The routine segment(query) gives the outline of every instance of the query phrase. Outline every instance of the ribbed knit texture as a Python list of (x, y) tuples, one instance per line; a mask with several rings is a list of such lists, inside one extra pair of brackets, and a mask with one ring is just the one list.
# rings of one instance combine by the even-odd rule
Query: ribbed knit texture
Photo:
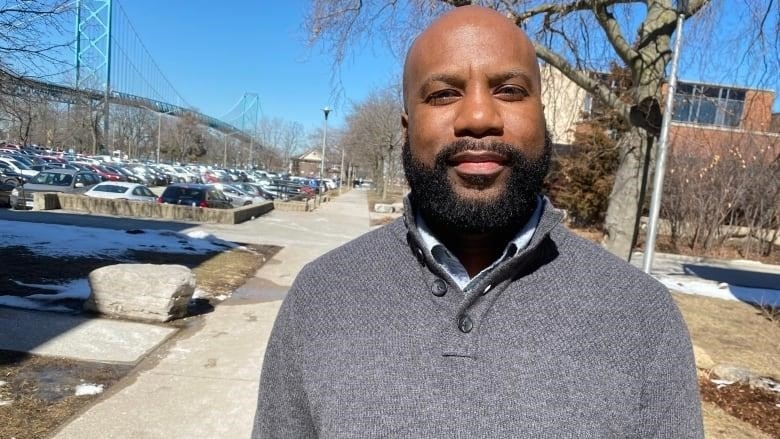
[[(266, 351), (253, 438), (603, 438), (703, 438), (703, 433), (693, 356), (687, 329), (667, 290), (658, 282), (594, 245), (573, 235), (560, 225), (560, 214), (548, 206), (528, 248), (494, 270), (471, 291), (462, 292), (450, 282), (444, 296), (434, 296), (434, 282), (443, 277), (419, 241), (411, 215), (365, 235), (317, 259), (302, 270), (281, 307)], [(458, 325), (467, 314), (474, 326), (464, 334)]]

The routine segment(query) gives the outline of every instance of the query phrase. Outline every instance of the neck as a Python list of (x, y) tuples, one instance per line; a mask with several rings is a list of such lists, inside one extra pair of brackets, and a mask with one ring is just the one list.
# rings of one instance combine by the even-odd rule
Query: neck
[(455, 255), (472, 278), (490, 265), (500, 257), (508, 243), (516, 234), (517, 230), (480, 233), (459, 233), (450, 231), (445, 227), (435, 222), (431, 223), (426, 220), (431, 230), (442, 244)]

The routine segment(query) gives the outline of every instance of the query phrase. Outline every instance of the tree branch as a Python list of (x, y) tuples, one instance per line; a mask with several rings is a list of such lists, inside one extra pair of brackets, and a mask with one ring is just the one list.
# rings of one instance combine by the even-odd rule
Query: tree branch
[(606, 4), (596, 4), (594, 7), (594, 13), (598, 22), (604, 31), (606, 36), (618, 55), (626, 65), (632, 65), (632, 59), (636, 57), (637, 53), (626, 40), (622, 32), (619, 24), (612, 14), (607, 9)]
[(515, 21), (518, 25), (522, 25), (524, 21), (538, 15), (564, 15), (576, 11), (592, 11), (596, 6), (606, 7), (618, 4), (624, 4), (637, 3), (637, 0), (604, 0), (600, 1), (586, 0), (576, 0), (572, 2), (559, 4), (557, 3), (549, 3), (540, 5), (534, 8), (528, 9), (521, 13), (517, 13), (513, 11), (508, 12), (508, 16)]

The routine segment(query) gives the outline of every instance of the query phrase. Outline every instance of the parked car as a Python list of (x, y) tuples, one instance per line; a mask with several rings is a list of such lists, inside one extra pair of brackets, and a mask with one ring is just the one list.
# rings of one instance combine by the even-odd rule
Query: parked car
[(196, 207), (217, 208), (222, 208), (229, 209), (233, 207), (229, 198), (220, 191), (211, 185), (199, 184), (177, 184), (168, 185), (160, 197), (156, 198), (158, 203), (184, 205)]
[(104, 165), (105, 168), (117, 174), (121, 174), (128, 182), (141, 184), (146, 185), (148, 181), (139, 176), (135, 174), (131, 171), (119, 165), (115, 166)]
[(239, 207), (261, 202), (265, 201), (265, 198), (251, 195), (234, 185), (221, 183), (215, 183), (211, 185), (219, 190), (231, 200), (233, 207)]
[(23, 184), (26, 180), (24, 176), (18, 173), (12, 168), (8, 165), (4, 163), (0, 162), (0, 184), (7, 184), (15, 187)]
[(266, 200), (273, 200), (273, 196), (269, 198), (259, 185), (252, 183), (236, 183), (235, 186), (248, 194), (253, 197), (258, 197), (262, 198)]
[(117, 181), (107, 181), (98, 184), (92, 187), (84, 193), (87, 196), (99, 198), (122, 199), (138, 201), (156, 202), (157, 196), (147, 187), (141, 184)]
[(42, 171), (32, 178), (26, 183), (13, 189), (11, 196), (11, 204), (14, 209), (30, 207), (30, 209), (33, 205), (33, 194), (37, 192), (53, 192), (76, 193), (83, 193), (91, 187), (101, 182), (100, 178), (97, 174), (87, 171), (78, 171), (70, 169), (51, 169)]
[(26, 164), (19, 161), (13, 158), (0, 156), (0, 162), (9, 167), (15, 172), (23, 176), (28, 179), (34, 177), (39, 172), (31, 168)]

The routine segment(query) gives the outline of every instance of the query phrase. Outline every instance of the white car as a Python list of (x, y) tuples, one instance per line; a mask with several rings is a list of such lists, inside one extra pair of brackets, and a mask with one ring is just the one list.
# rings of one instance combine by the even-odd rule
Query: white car
[(100, 198), (123, 199), (137, 201), (156, 202), (157, 196), (146, 186), (136, 183), (107, 181), (97, 184), (88, 190), (83, 194), (92, 197)]
[(0, 162), (11, 168), (15, 172), (23, 176), (29, 180), (34, 177), (40, 172), (31, 168), (27, 165), (13, 158), (7, 157), (0, 157)]

